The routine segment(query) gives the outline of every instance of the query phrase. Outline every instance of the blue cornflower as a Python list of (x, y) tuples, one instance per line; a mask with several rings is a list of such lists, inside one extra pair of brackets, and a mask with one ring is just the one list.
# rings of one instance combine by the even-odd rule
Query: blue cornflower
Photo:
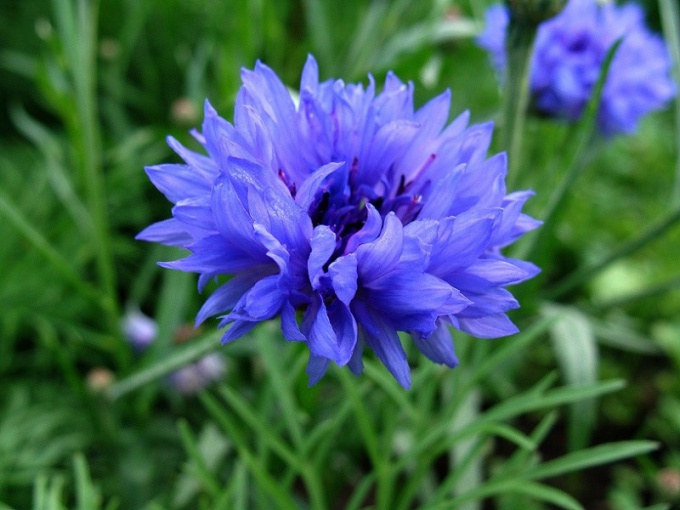
[[(675, 87), (670, 77), (671, 62), (663, 40), (648, 30), (645, 24), (643, 8), (634, 3), (618, 6), (613, 2), (600, 2), (596, 0), (571, 0), (560, 14), (540, 25), (537, 34), (532, 59), (530, 86), (533, 106), (541, 113), (571, 121), (579, 119), (592, 94), (607, 52), (618, 39), (624, 38), (614, 57), (604, 87), (597, 121), (600, 130), (605, 136), (634, 132), (640, 119), (650, 112), (664, 107), (675, 95)], [(505, 38), (508, 22), (508, 13), (505, 7), (499, 5), (489, 8), (486, 17), (486, 27), (477, 42), (490, 53), (494, 67), (502, 75), (505, 68)]]
[(312, 385), (324, 374), (331, 361), (361, 374), (363, 348), (368, 345), (404, 388), (410, 386), (409, 364), (397, 332), (408, 332), (418, 349), (431, 360), (453, 367), (457, 364), (449, 326), (479, 337), (497, 337), (517, 332), (505, 313), (519, 306), (505, 286), (527, 280), (539, 271), (533, 264), (504, 257), (499, 250), (539, 224), (520, 212), (531, 192), (505, 193), (506, 154), (485, 158), (493, 130), (491, 124), (468, 126), (469, 114), (465, 112), (446, 127), (451, 93), (445, 92), (416, 111), (413, 105), (413, 86), (388, 73), (382, 92), (377, 94), (372, 76), (367, 87), (336, 81), (319, 82), (317, 64), (310, 55), (303, 70), (298, 106), (273, 70), (258, 62), (253, 70), (242, 70), (243, 85), (237, 95), (233, 125), (224, 119), (206, 102), (202, 133), (193, 133), (208, 155), (192, 152), (170, 137), (167, 142), (186, 162), (146, 168), (151, 181), (174, 205), (173, 218), (154, 224), (139, 234), (138, 238), (189, 249), (190, 256), (161, 266), (199, 274), (199, 290), (216, 277), (222, 282), (198, 312), (197, 323), (219, 314), (219, 327), (231, 326), (223, 335), (223, 343), (239, 338), (261, 322), (280, 316), (282, 333), (287, 340), (305, 342), (311, 352), (307, 370)]

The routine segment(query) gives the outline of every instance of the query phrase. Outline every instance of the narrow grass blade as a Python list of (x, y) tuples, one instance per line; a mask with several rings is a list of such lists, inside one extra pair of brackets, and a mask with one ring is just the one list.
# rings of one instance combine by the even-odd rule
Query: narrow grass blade
[(676, 207), (666, 215), (650, 225), (638, 236), (632, 239), (620, 246), (609, 254), (592, 264), (581, 268), (573, 273), (554, 287), (547, 291), (546, 296), (549, 299), (554, 299), (562, 295), (581, 284), (589, 280), (616, 260), (631, 255), (661, 237), (680, 222), (680, 207)]
[(559, 458), (528, 469), (520, 475), (524, 478), (530, 480), (539, 480), (553, 477), (599, 465), (611, 463), (619, 460), (645, 454), (657, 449), (659, 445), (655, 442), (638, 440), (640, 441), (625, 441), (600, 445), (568, 454)]
[(207, 493), (209, 493), (212, 497), (216, 497), (220, 492), (220, 488), (219, 484), (207, 467), (203, 457), (200, 452), (197, 441), (188, 424), (185, 420), (180, 420), (178, 424), (180, 432), (180, 436), (186, 452), (193, 463), (195, 473), (199, 479)]
[(584, 507), (573, 498), (564, 492), (549, 486), (532, 482), (524, 482), (514, 487), (514, 492), (528, 496), (536, 500), (548, 503), (567, 510), (584, 510)]
[[(551, 339), (561, 371), (566, 382), (571, 385), (585, 385), (594, 383), (598, 377), (599, 352), (595, 337), (587, 316), (574, 307), (559, 307), (555, 305), (546, 305), (543, 310), (545, 315), (557, 317), (551, 328)], [(568, 438), (570, 449), (575, 450), (586, 446), (595, 423), (595, 400), (590, 399), (573, 403), (570, 407), (568, 429)]]
[(0, 215), (4, 216), (9, 222), (33, 247), (39, 253), (44, 257), (47, 262), (53, 266), (66, 282), (70, 284), (85, 297), (97, 304), (104, 310), (109, 309), (109, 303), (100, 293), (84, 280), (81, 276), (44, 237), (21, 213), (19, 208), (0, 190)]
[(609, 50), (604, 61), (591, 97), (579, 121), (571, 131), (567, 138), (565, 149), (566, 156), (561, 159), (564, 163), (564, 176), (549, 198), (548, 204), (541, 218), (544, 222), (541, 228), (528, 238), (530, 242), (521, 244), (519, 249), (511, 255), (516, 258), (527, 259), (533, 259), (536, 252), (552, 234), (557, 218), (563, 207), (565, 199), (589, 156), (589, 148), (592, 146), (595, 134), (597, 114), (601, 101), (605, 83), (614, 57), (623, 39), (618, 39)]
[[(659, 0), (660, 17), (667, 47), (673, 62), (673, 66), (672, 70), (676, 87), (680, 82), (680, 7), (676, 0)], [(676, 171), (674, 186), (672, 191), (671, 204), (675, 206), (680, 206), (680, 102), (676, 97), (675, 104), (675, 129), (676, 141), (675, 145), (676, 157)]]
[(223, 385), (218, 389), (221, 395), (234, 411), (253, 431), (257, 432), (259, 438), (263, 438), (269, 447), (287, 463), (299, 471), (303, 470), (303, 464), (294, 453), (282, 440), (265, 421), (262, 416), (258, 416), (256, 411), (241, 397), (234, 391), (228, 387)]
[(370, 490), (374, 486), (375, 480), (375, 476), (373, 472), (363, 477), (362, 479), (355, 487), (351, 497), (347, 503), (346, 510), (360, 510), (362, 504), (368, 495)]
[(184, 347), (178, 347), (165, 358), (157, 361), (152, 365), (147, 367), (136, 373), (114, 384), (106, 390), (105, 394), (110, 400), (115, 400), (130, 392), (135, 390), (178, 369), (220, 347), (220, 339), (223, 333), (222, 331), (215, 331), (192, 341), (191, 344)]
[(248, 467), (258, 484), (260, 489), (264, 491), (277, 505), (281, 510), (296, 510), (298, 506), (289, 493), (283, 490), (280, 485), (267, 471), (261, 460), (250, 450), (245, 439), (239, 430), (232, 422), (229, 416), (216, 399), (204, 391), (198, 396), (208, 412), (223, 429), (228, 436), (233, 442), (239, 453), (239, 456)]
[(99, 508), (101, 503), (101, 499), (91, 479), (89, 471), (85, 457), (81, 454), (77, 454), (73, 459), (75, 477), (77, 508), (79, 510), (93, 510)]
[(281, 356), (276, 346), (271, 345), (272, 339), (281, 337), (272, 323), (262, 324), (256, 331), (255, 338), (261, 355), (267, 370), (268, 374), (272, 381), (271, 387), (276, 394), (279, 400), (285, 423), (296, 447), (299, 447), (303, 441), (302, 426), (296, 411), (297, 407), (291, 386), (292, 385), (290, 376), (286, 377), (281, 364)]

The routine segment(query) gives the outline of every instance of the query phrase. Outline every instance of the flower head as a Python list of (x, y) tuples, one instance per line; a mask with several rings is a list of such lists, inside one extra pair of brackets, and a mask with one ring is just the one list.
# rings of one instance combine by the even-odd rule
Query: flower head
[(456, 366), (449, 325), (476, 336), (499, 337), (517, 331), (505, 313), (519, 304), (504, 287), (534, 276), (539, 271), (532, 264), (504, 257), (499, 250), (539, 224), (520, 212), (531, 192), (505, 193), (506, 155), (486, 156), (492, 133), (491, 124), (469, 126), (466, 112), (448, 125), (449, 91), (416, 110), (413, 105), (413, 87), (389, 73), (379, 94), (371, 77), (368, 86), (332, 81), (319, 82), (316, 60), (309, 56), (303, 71), (298, 106), (272, 69), (258, 62), (254, 70), (242, 70), (243, 85), (237, 96), (233, 125), (224, 119), (206, 102), (202, 132), (193, 134), (207, 154), (192, 152), (170, 137), (169, 144), (186, 162), (146, 168), (151, 181), (174, 205), (172, 218), (147, 227), (138, 238), (186, 248), (192, 253), (186, 258), (160, 265), (199, 274), (199, 290), (216, 277), (221, 283), (198, 312), (197, 323), (219, 314), (221, 327), (231, 325), (222, 338), (225, 343), (240, 337), (261, 322), (280, 316), (282, 333), (287, 340), (305, 342), (311, 352), (307, 370), (311, 385), (323, 375), (331, 361), (361, 373), (363, 347), (368, 346), (405, 388), (410, 385), (409, 363), (397, 332), (408, 332), (420, 351), (435, 362)]
[[(572, 121), (579, 119), (592, 95), (607, 53), (619, 38), (624, 38), (613, 59), (604, 87), (598, 117), (599, 130), (606, 136), (635, 131), (639, 120), (649, 112), (660, 109), (675, 95), (675, 87), (669, 76), (671, 63), (662, 39), (648, 30), (644, 21), (644, 12), (640, 6), (632, 3), (618, 7), (614, 2), (599, 2), (595, 0), (571, 0), (559, 15), (541, 24), (537, 34), (532, 61), (530, 84), (533, 105), (539, 112)], [(508, 21), (507, 9), (495, 5), (487, 14), (485, 30), (477, 40), (480, 45), (489, 51), (494, 66), (501, 75), (505, 68), (505, 38)]]

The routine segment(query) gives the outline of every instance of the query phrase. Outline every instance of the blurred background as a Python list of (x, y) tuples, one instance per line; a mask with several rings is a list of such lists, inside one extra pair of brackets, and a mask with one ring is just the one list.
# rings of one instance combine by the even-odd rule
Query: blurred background
[[(285, 506), (286, 497), (259, 488), (280, 480), (298, 508), (308, 508), (306, 494), (271, 439), (256, 439), (262, 423), (297, 448), (304, 443), (297, 435), (343, 431), (342, 444), (328, 443), (320, 475), (329, 508), (346, 508), (358, 489), (366, 491), (356, 508), (371, 508), (373, 499), (366, 439), (345, 407), (346, 380), (336, 374), (308, 390), (304, 373), (304, 349), (268, 342), (276, 327), (224, 349), (194, 371), (161, 378), (111, 402), (109, 387), (134, 373), (152, 368), (215, 326), (196, 332), (189, 326), (204, 297), (196, 292), (194, 276), (158, 269), (156, 261), (177, 258), (178, 252), (133, 240), (141, 228), (169, 216), (169, 202), (148, 182), (143, 166), (179, 160), (164, 142), (168, 134), (193, 148), (189, 130), (200, 126), (206, 97), (226, 119), (231, 119), (242, 67), (251, 68), (259, 58), (295, 90), (308, 52), (316, 56), (322, 77), (365, 82), (369, 72), (380, 85), (388, 69), (415, 85), (417, 106), (449, 87), (452, 91), (452, 116), (470, 109), (472, 122), (496, 120), (501, 102), (500, 86), (486, 55), (475, 43), (488, 2), (460, 0), (139, 0), (2, 0), (0, 7), (0, 415), (0, 508), (273, 508)], [(478, 383), (478, 408), (484, 410), (531, 387), (548, 373), (570, 385), (621, 378), (627, 386), (580, 407), (562, 408), (536, 456), (547, 460), (583, 447), (616, 440), (641, 439), (657, 441), (660, 447), (647, 455), (549, 480), (590, 509), (628, 510), (656, 504), (680, 505), (680, 232), (671, 193), (676, 177), (678, 128), (672, 107), (645, 119), (636, 135), (601, 142), (574, 184), (550, 234), (532, 255), (544, 271), (540, 278), (512, 291), (523, 306), (514, 317), (523, 331), (545, 316), (554, 319), (505, 365)], [(406, 403), (419, 401), (417, 389), (402, 395), (369, 365), (366, 387), (359, 391), (376, 417), (380, 439), (396, 457), (428, 427), (446, 426), (446, 416), (436, 409), (457, 376), (434, 369), (421, 377), (432, 412), (418, 430), (403, 415)], [(538, 191), (525, 210), (539, 219), (561, 174), (551, 163), (566, 128), (541, 119), (529, 119), (516, 187)], [(405, 508), (419, 508), (454, 469), (446, 453), (432, 459)], [(512, 439), (485, 440), (480, 451), (482, 477), (498, 471), (516, 448)], [(523, 496), (485, 498), (483, 508), (547, 509), (555, 507)], [(484, 344), (481, 355), (469, 339), (460, 338), (461, 357), (490, 355), (513, 339)], [(534, 430), (540, 416), (529, 413), (508, 421), (521, 432)], [(648, 25), (662, 30), (656, 1), (647, 1)], [(555, 284), (585, 267), (587, 275), (561, 291)], [(197, 395), (213, 379), (224, 389), (211, 388)]]

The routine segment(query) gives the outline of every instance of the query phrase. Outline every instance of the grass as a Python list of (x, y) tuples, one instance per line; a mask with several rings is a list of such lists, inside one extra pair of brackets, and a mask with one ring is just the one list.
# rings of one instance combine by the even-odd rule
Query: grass
[[(471, 39), (481, 22), (482, 3), (461, 1), (387, 2), (300, 0), (163, 1), (57, 0), (53, 2), (10, 2), (0, 8), (4, 44), (0, 52), (0, 95), (3, 99), (0, 129), (0, 304), (0, 508), (62, 509), (373, 508), (541, 509), (554, 508), (665, 508), (680, 501), (666, 474), (680, 473), (680, 394), (677, 387), (680, 335), (677, 255), (680, 246), (675, 198), (678, 126), (672, 110), (647, 117), (637, 134), (599, 146), (565, 189), (549, 229), (518, 248), (542, 263), (543, 277), (513, 290), (523, 307), (514, 317), (523, 332), (514, 337), (487, 343), (460, 335), (455, 339), (462, 366), (452, 371), (423, 362), (412, 351), (413, 389), (405, 393), (374, 359), (368, 359), (365, 375), (358, 379), (337, 368), (312, 389), (305, 382), (306, 347), (280, 341), (277, 324), (264, 324), (239, 342), (220, 348), (213, 323), (179, 346), (180, 329), (192, 320), (204, 297), (196, 294), (194, 277), (161, 269), (154, 264), (177, 254), (133, 240), (144, 226), (168, 216), (168, 204), (149, 184), (142, 167), (174, 159), (163, 138), (169, 133), (189, 145), (189, 128), (200, 125), (202, 102), (206, 97), (229, 119), (239, 85), (239, 70), (262, 58), (294, 89), (307, 52), (317, 55), (322, 76), (362, 81), (370, 71), (380, 83), (388, 69), (415, 83), (417, 105), (451, 87), (454, 114), (469, 108), (475, 123), (497, 117), (502, 96), (486, 57)], [(517, 186), (537, 190), (528, 212), (543, 219), (566, 168), (555, 155), (570, 131), (564, 126), (528, 116), (515, 169)], [(224, 380), (194, 396), (180, 395), (167, 380), (169, 373), (215, 350), (228, 362)], [(119, 330), (123, 313), (136, 306), (157, 320), (160, 338), (144, 353), (135, 353)], [(676, 24), (666, 23), (667, 38), (677, 40)]]

